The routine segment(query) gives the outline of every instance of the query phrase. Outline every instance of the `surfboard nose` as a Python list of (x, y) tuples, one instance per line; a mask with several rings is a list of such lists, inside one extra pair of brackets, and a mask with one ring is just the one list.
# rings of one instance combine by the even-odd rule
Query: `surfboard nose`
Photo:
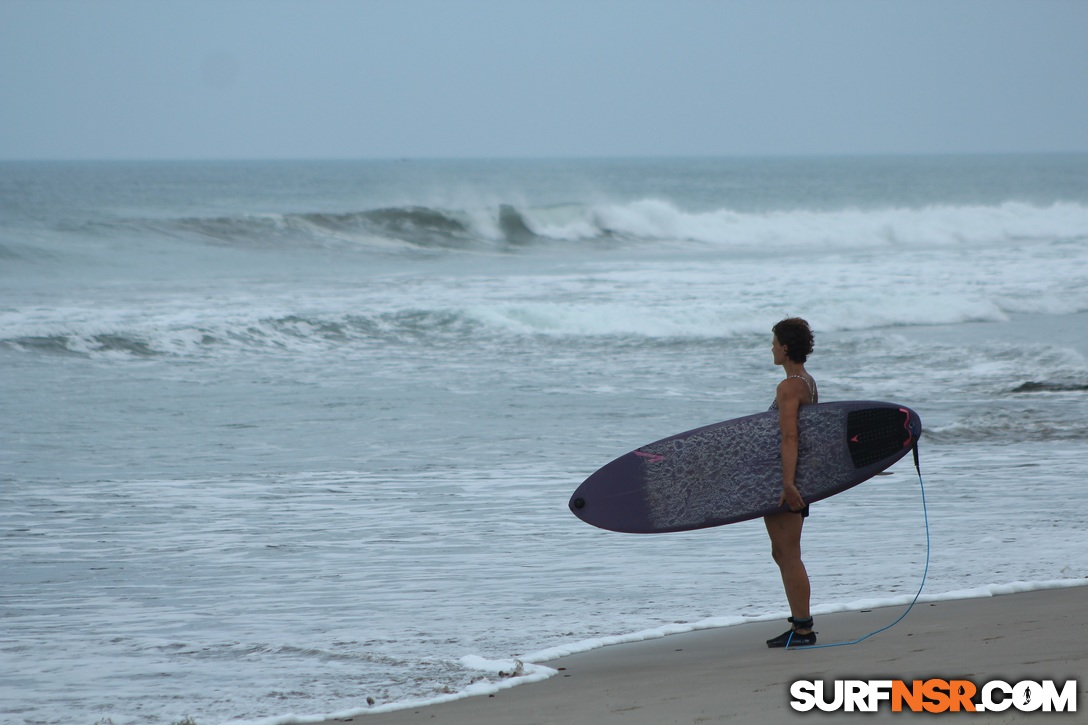
[(614, 460), (589, 476), (574, 492), (567, 503), (572, 514), (586, 523), (602, 529), (627, 533), (640, 533), (650, 524), (650, 519), (642, 485), (642, 468), (644, 459), (632, 451)]

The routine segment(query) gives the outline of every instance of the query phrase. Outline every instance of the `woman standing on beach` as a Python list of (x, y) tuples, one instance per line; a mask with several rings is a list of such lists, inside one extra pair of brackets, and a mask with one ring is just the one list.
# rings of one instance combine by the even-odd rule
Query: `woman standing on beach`
[(765, 523), (772, 545), (772, 556), (779, 568), (792, 616), (788, 620), (792, 625), (791, 629), (779, 636), (767, 641), (768, 647), (792, 647), (813, 645), (817, 642), (810, 611), (810, 582), (801, 555), (801, 537), (804, 520), (809, 515), (809, 508), (795, 484), (799, 438), (798, 423), (800, 406), (818, 402), (816, 382), (803, 366), (813, 347), (813, 335), (807, 322), (800, 318), (787, 318), (774, 325), (772, 348), (775, 364), (783, 366), (786, 377), (777, 387), (775, 400), (770, 409), (778, 411), (781, 442), (782, 492), (779, 505), (786, 505), (788, 509), (765, 517)]

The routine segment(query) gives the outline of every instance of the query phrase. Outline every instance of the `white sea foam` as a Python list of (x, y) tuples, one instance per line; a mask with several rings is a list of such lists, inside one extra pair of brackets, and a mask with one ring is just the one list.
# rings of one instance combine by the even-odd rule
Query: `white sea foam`
[(627, 203), (523, 210), (527, 225), (541, 237), (570, 240), (589, 239), (610, 235), (639, 240), (693, 241), (737, 249), (812, 247), (823, 249), (887, 248), (904, 250), (916, 247), (967, 246), (1059, 240), (1083, 240), (1088, 232), (1088, 207), (1074, 203), (1056, 203), (1045, 207), (1009, 201), (996, 206), (930, 206), (922, 208), (888, 208), (817, 211), (798, 209), (756, 213), (722, 209), (700, 212), (685, 211), (667, 200), (646, 199)]
[[(468, 336), (545, 335), (560, 337), (712, 338), (753, 335), (765, 331), (767, 317), (801, 309), (820, 331), (876, 330), (893, 327), (1005, 321), (1017, 314), (1067, 315), (1088, 310), (1088, 257), (1081, 248), (1038, 243), (975, 249), (952, 248), (910, 251), (891, 255), (793, 253), (795, 263), (769, 268), (767, 258), (649, 256), (636, 260), (587, 262), (585, 271), (567, 273), (568, 261), (536, 261), (537, 273), (435, 275), (423, 286), (402, 275), (370, 276), (364, 286), (349, 282), (267, 287), (245, 292), (171, 290), (134, 286), (122, 295), (100, 295), (93, 306), (74, 302), (9, 307), (0, 311), (0, 342), (25, 348), (51, 339), (59, 348), (90, 355), (140, 353), (208, 356), (238, 350), (321, 352), (406, 335)], [(767, 296), (772, 287), (790, 291), (787, 295)]]
[[(672, 635), (733, 626), (743, 624), (783, 619), (790, 613), (783, 611), (748, 617), (714, 617), (690, 623), (678, 623), (627, 634), (585, 640), (567, 645), (553, 647), (526, 655), (524, 661), (531, 663), (542, 663), (611, 646), (663, 638)], [(1088, 579), (1063, 579), (1041, 582), (1014, 582), (988, 585), (934, 594), (923, 594), (917, 597), (917, 602), (923, 603), (983, 598), (1025, 592), (1088, 586)], [(824, 604), (811, 608), (814, 616), (845, 612), (907, 606), (915, 602), (915, 596), (908, 594), (893, 598), (871, 598), (839, 603)], [(890, 616), (888, 624), (892, 624), (896, 619)]]

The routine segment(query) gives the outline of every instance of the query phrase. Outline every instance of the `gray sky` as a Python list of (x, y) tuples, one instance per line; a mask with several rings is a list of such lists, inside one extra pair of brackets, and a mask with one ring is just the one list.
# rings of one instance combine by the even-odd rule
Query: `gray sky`
[(353, 0), (0, 0), (0, 159), (527, 157), (1088, 151), (1088, 1), (1072, 0)]

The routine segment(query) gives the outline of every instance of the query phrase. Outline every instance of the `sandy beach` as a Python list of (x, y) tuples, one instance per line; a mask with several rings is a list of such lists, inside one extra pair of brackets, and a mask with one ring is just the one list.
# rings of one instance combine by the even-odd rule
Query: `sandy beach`
[[(544, 681), (437, 705), (333, 719), (326, 724), (350, 722), (372, 725), (431, 723), (438, 725), (497, 725), (592, 724), (659, 725), (670, 723), (762, 723), (799, 722), (811, 717), (831, 722), (851, 718), (910, 718), (914, 712), (892, 713), (886, 702), (878, 713), (846, 713), (796, 712), (791, 707), (790, 684), (797, 680), (877, 679), (965, 679), (979, 685), (998, 679), (1011, 683), (1027, 680), (1077, 681), (1077, 713), (1025, 713), (1012, 708), (1000, 713), (975, 713), (977, 722), (1026, 722), (1049, 718), (1061, 722), (1086, 722), (1088, 650), (1084, 645), (1082, 613), (1088, 609), (1088, 585), (972, 599), (918, 603), (903, 621), (892, 628), (856, 645), (792, 651), (767, 649), (763, 641), (784, 629), (781, 622), (763, 622), (675, 635), (642, 642), (612, 646), (546, 662), (560, 673)], [(816, 620), (822, 644), (854, 640), (895, 620), (905, 606), (825, 615)]]

